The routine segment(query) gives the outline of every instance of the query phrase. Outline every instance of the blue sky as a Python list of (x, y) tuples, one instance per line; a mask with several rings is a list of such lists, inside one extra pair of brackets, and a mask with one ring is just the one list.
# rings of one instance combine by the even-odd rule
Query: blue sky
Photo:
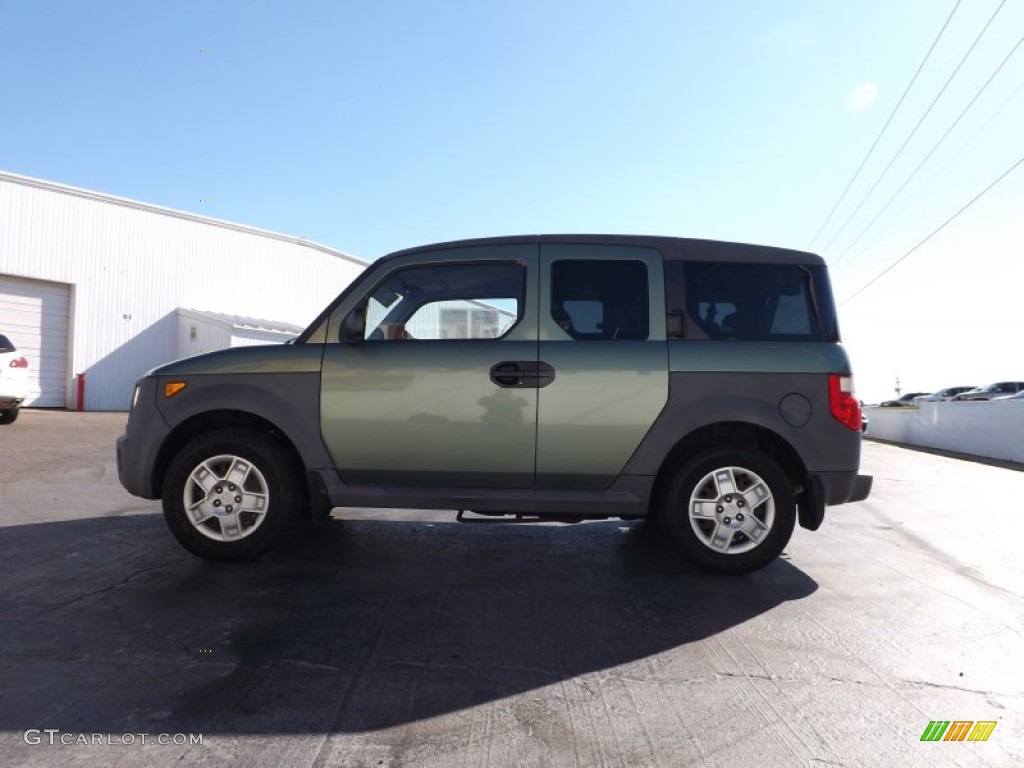
[[(846, 250), (943, 134), (1024, 33), (1024, 2), (1007, 1), (913, 138), (849, 224), (841, 229), (998, 6), (1001, 0), (964, 0), (864, 170), (820, 238), (816, 234), (869, 149), (955, 4), (952, 0), (857, 1), (589, 2), (255, 2), (93, 3), (0, 0), (0, 169), (301, 236), (371, 259), (395, 249), (444, 239), (535, 232), (631, 232), (739, 240), (815, 250), (830, 259), (837, 296), (842, 301), (919, 242), (1024, 155), (1024, 51), (1017, 51), (891, 206)], [(1024, 173), (1014, 172), (885, 277), (840, 309), (841, 324), (865, 399), (886, 398), (899, 375), (906, 390), (1024, 378), (1024, 357), (1017, 352), (1024, 327), (1019, 301), (1024, 233)]]

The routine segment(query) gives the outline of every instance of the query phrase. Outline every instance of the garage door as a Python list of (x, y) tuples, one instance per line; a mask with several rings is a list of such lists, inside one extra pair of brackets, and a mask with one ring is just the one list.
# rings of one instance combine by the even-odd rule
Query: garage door
[(65, 406), (69, 328), (70, 287), (64, 284), (0, 275), (0, 333), (6, 334), (29, 362), (30, 385), (26, 404), (41, 407), (61, 407)]

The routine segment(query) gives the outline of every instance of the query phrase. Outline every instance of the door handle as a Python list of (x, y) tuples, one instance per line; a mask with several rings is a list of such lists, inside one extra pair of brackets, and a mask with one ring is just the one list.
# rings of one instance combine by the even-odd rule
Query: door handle
[(536, 363), (536, 387), (541, 388), (546, 387), (554, 381), (556, 377), (554, 367), (543, 361)]
[(509, 388), (522, 386), (522, 381), (523, 377), (520, 368), (520, 363), (512, 361), (504, 361), (493, 366), (490, 370), (490, 380), (499, 386)]
[(507, 388), (539, 388), (547, 386), (555, 380), (555, 370), (549, 363), (534, 361), (504, 361), (493, 366), (490, 370), (490, 379), (499, 386)]

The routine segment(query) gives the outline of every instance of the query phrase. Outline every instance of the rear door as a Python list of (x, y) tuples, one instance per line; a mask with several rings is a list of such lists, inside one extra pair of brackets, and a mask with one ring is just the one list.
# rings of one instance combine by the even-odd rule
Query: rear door
[(540, 361), (554, 371), (554, 382), (539, 391), (537, 451), (537, 489), (595, 489), (607, 487), (615, 480), (661, 412), (669, 397), (664, 280), (661, 254), (656, 250), (631, 246), (549, 243), (540, 245)]

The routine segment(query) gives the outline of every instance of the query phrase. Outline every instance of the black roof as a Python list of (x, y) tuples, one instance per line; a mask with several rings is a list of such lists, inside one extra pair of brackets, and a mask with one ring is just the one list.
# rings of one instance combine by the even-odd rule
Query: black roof
[(383, 256), (381, 261), (424, 251), (486, 245), (506, 245), (540, 243), (624, 245), (652, 248), (660, 251), (666, 260), (735, 261), (754, 263), (786, 263), (816, 265), (824, 265), (824, 260), (818, 255), (803, 251), (761, 245), (710, 240), (660, 236), (637, 235), (559, 234), (543, 234), (481, 238), (442, 242), (405, 249)]

